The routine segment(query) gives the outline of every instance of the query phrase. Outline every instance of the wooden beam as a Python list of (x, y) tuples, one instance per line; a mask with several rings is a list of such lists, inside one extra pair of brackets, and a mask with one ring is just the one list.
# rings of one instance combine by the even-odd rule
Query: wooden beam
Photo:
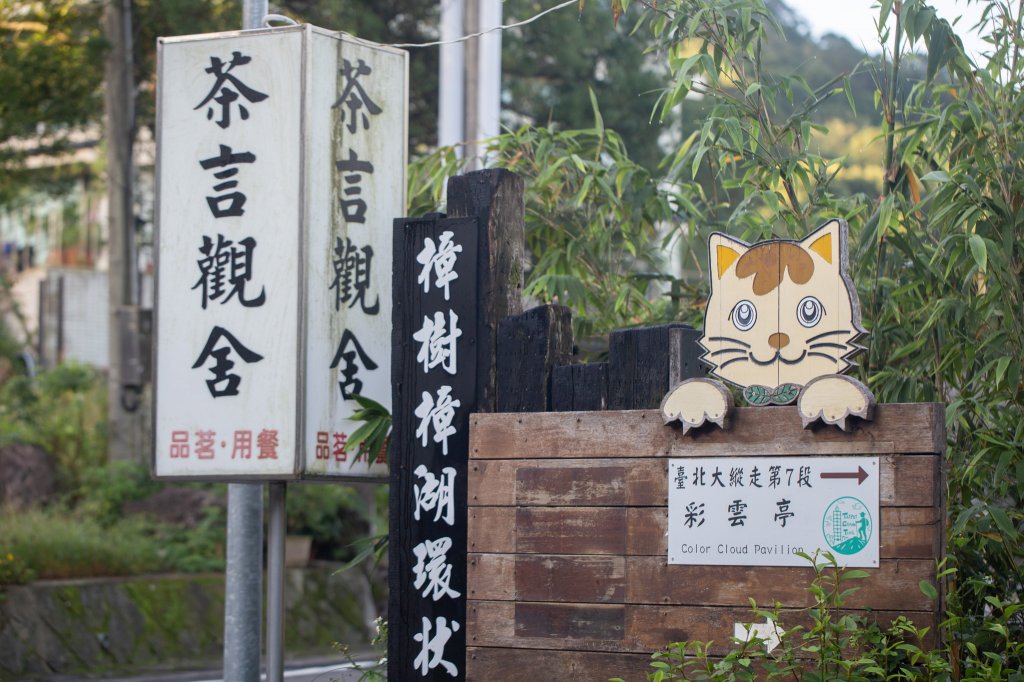
[(829, 426), (803, 430), (795, 406), (763, 408), (736, 408), (732, 426), (727, 432), (714, 427), (684, 435), (672, 427), (663, 425), (659, 410), (644, 410), (564, 413), (510, 414), (474, 414), (471, 419), (471, 457), (477, 459), (639, 457), (828, 455), (941, 453), (945, 448), (944, 405), (937, 403), (879, 405), (873, 422), (861, 424), (848, 433)]

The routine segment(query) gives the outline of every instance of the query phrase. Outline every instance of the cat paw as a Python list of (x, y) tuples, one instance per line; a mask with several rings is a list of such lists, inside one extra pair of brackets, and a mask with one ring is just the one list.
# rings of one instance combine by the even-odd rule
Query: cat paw
[(684, 434), (693, 428), (697, 428), (709, 422), (716, 424), (721, 428), (726, 428), (726, 421), (734, 406), (732, 394), (725, 386), (718, 382), (703, 378), (692, 378), (673, 386), (661, 402), (661, 411), (665, 425), (679, 420)]
[(844, 431), (848, 430), (848, 418), (855, 416), (867, 421), (873, 418), (875, 403), (874, 395), (864, 384), (852, 378), (842, 375), (823, 375), (808, 382), (802, 389), (797, 404), (804, 429), (819, 419), (826, 423), (835, 425)]

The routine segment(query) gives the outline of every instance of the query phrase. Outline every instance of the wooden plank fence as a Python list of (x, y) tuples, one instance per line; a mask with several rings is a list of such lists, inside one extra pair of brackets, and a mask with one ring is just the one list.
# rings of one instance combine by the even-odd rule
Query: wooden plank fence
[(934, 630), (940, 609), (919, 590), (921, 580), (935, 584), (936, 560), (942, 553), (941, 453), (944, 449), (943, 412), (941, 404), (880, 405), (875, 420), (848, 434), (833, 428), (803, 430), (795, 407), (739, 408), (731, 431), (713, 430), (693, 437), (663, 425), (657, 410), (521, 414), (476, 414), (471, 417), (469, 481), (467, 648), (467, 679), (536, 680), (539, 660), (546, 676), (598, 680), (617, 675), (642, 680), (652, 652), (675, 640), (714, 640), (713, 653), (722, 654), (736, 623), (752, 621), (749, 597), (764, 606), (780, 603), (785, 626), (791, 627), (809, 618), (799, 610), (812, 604), (806, 588), (814, 574), (810, 568), (668, 565), (666, 556), (668, 457), (880, 454), (880, 566), (862, 580), (847, 606), (887, 623), (900, 614)]

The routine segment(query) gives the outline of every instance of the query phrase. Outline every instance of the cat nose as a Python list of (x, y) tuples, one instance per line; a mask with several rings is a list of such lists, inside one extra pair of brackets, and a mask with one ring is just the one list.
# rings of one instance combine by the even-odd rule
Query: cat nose
[(790, 341), (790, 339), (788, 335), (784, 333), (776, 333), (769, 336), (768, 341), (768, 345), (776, 349), (780, 349), (788, 345)]

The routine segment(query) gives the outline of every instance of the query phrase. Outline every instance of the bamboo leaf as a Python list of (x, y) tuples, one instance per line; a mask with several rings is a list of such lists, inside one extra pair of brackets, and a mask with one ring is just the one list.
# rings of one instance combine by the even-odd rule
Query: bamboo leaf
[(968, 240), (970, 250), (979, 271), (983, 273), (986, 271), (987, 263), (987, 247), (984, 240), (977, 234), (972, 234)]

